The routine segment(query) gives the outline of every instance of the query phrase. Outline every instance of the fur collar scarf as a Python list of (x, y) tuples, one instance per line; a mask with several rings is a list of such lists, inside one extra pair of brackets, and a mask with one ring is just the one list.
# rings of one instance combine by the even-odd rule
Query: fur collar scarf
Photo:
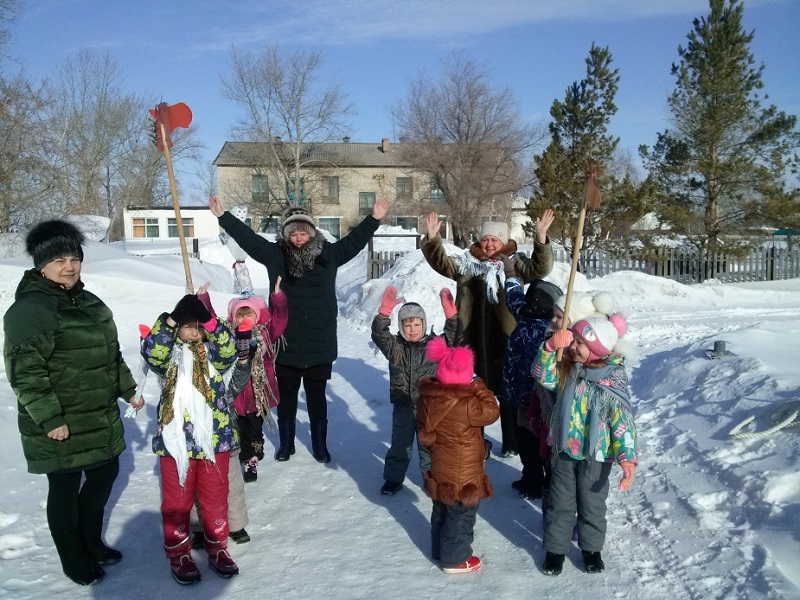
[(295, 278), (300, 278), (304, 273), (313, 269), (317, 263), (323, 261), (320, 257), (323, 249), (327, 242), (322, 235), (318, 234), (301, 247), (297, 248), (282, 237), (276, 240), (277, 245), (281, 247), (283, 251), (285, 259), (285, 265), (288, 273)]
[(490, 304), (499, 304), (499, 291), (505, 285), (505, 276), (503, 262), (498, 258), (500, 253), (509, 256), (516, 252), (517, 247), (514, 241), (510, 240), (493, 257), (489, 257), (481, 248), (479, 243), (472, 244), (468, 251), (457, 256), (454, 260), (459, 274), (471, 277), (481, 278), (485, 281), (486, 297)]

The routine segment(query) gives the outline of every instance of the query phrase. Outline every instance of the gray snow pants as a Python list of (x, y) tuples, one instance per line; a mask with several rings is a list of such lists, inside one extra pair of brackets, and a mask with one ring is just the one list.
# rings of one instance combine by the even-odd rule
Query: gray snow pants
[(468, 507), (459, 502), (449, 505), (434, 500), (431, 519), (432, 555), (433, 560), (440, 560), (443, 567), (453, 567), (463, 562), (472, 555), (472, 543), (474, 539), (474, 530), (479, 504)]
[[(414, 405), (397, 403), (393, 405), (391, 445), (386, 454), (384, 468), (384, 480), (402, 484), (405, 478), (412, 454), (412, 447), (416, 434), (416, 411)], [(427, 448), (417, 443), (420, 467), (422, 474), (430, 469), (430, 454)]]
[[(240, 449), (230, 451), (228, 475), (229, 482), (228, 505), (228, 522), (230, 531), (238, 531), (244, 528), (249, 522), (246, 503), (242, 468), (239, 459)], [(199, 513), (199, 504), (196, 497), (190, 513), (190, 531), (199, 532), (203, 531)]]
[(573, 459), (562, 452), (553, 457), (550, 485), (549, 507), (545, 514), (544, 547), (547, 552), (558, 554), (566, 554), (571, 541), (577, 511), (578, 544), (582, 551), (598, 552), (603, 550), (607, 528), (606, 513), (606, 502), (609, 491), (609, 479), (612, 463)]

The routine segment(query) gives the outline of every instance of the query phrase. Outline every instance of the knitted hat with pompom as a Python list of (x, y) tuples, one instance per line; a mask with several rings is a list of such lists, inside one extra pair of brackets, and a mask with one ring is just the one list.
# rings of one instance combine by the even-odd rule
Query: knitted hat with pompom
[(617, 312), (608, 317), (594, 316), (578, 321), (572, 328), (573, 333), (581, 338), (590, 351), (588, 362), (596, 360), (613, 353), (618, 341), (627, 330), (627, 323), (624, 317)]
[(436, 378), (443, 384), (469, 384), (472, 380), (474, 372), (474, 352), (467, 346), (457, 346), (450, 349), (442, 337), (436, 336), (426, 345), (426, 354), (429, 360), (436, 362)]

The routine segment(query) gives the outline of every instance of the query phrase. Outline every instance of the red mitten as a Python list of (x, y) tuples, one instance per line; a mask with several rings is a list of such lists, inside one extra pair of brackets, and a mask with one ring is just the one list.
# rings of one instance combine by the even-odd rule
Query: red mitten
[(569, 330), (556, 330), (545, 344), (544, 349), (550, 352), (553, 352), (559, 349), (568, 347), (573, 342), (573, 333)]
[(404, 301), (402, 298), (397, 299), (397, 289), (390, 285), (384, 291), (378, 313), (384, 316), (390, 316), (393, 308)]
[(445, 317), (449, 318), (455, 315), (457, 311), (452, 294), (448, 288), (443, 288), (440, 292), (441, 303), (444, 311)]
[(619, 464), (622, 469), (623, 473), (623, 477), (620, 481), (618, 488), (621, 491), (627, 491), (632, 483), (636, 467), (636, 464), (630, 461), (621, 461)]

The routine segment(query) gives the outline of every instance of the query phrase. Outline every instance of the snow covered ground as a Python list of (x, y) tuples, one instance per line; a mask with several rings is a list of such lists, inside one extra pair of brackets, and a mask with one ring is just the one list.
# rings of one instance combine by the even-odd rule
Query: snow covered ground
[[(662, 599), (800, 598), (800, 427), (787, 428), (762, 438), (730, 440), (727, 432), (751, 414), (761, 429), (769, 426), (772, 410), (800, 400), (800, 280), (766, 283), (685, 285), (628, 271), (589, 281), (577, 276), (577, 289), (611, 291), (630, 324), (629, 338), (639, 347), (639, 363), (630, 371), (641, 444), (641, 464), (630, 492), (611, 491), (605, 573), (585, 575), (577, 546), (570, 550), (563, 575), (553, 579), (540, 574), (542, 523), (539, 501), (525, 501), (509, 486), (519, 475), (519, 460), (493, 458), (485, 465), (496, 494), (480, 506), (474, 550), (485, 562), (480, 572), (466, 575), (444, 575), (428, 557), (430, 502), (420, 490), (421, 478), (413, 462), (405, 488), (396, 497), (381, 497), (382, 462), (391, 434), (387, 363), (369, 341), (369, 326), (385, 286), (391, 281), (406, 299), (421, 302), (438, 331), (444, 322), (437, 291), (451, 282), (431, 272), (418, 251), (407, 255), (382, 279), (366, 283), (364, 253), (339, 272), (339, 355), (329, 387), (329, 446), (334, 462), (320, 466), (311, 456), (306, 414), (301, 403), (297, 453), (288, 463), (262, 462), (258, 481), (246, 486), (252, 542), (230, 547), (242, 573), (229, 581), (216, 577), (198, 554), (203, 582), (183, 589), (171, 579), (160, 540), (159, 491), (156, 461), (150, 447), (158, 389), (155, 379), (148, 381), (146, 409), (134, 420), (125, 420), (127, 446), (107, 514), (106, 541), (126, 555), (99, 585), (81, 589), (64, 577), (46, 525), (46, 477), (27, 474), (16, 426), (16, 401), (0, 366), (0, 478), (0, 597), (22, 600), (67, 594), (69, 598), (153, 598), (163, 592), (174, 598), (388, 599), (401, 598), (573, 598)], [(127, 362), (138, 367), (138, 323), (151, 324), (160, 311), (169, 310), (185, 292), (180, 258), (167, 254), (136, 257), (115, 246), (88, 244), (82, 279), (114, 312)], [(219, 309), (231, 297), (230, 254), (214, 239), (201, 244), (201, 261), (192, 260), (194, 286), (210, 280), (212, 298)], [(6, 312), (29, 257), (14, 256), (0, 260), (0, 312)], [(733, 355), (712, 361), (705, 354), (715, 340), (725, 340)], [(264, 268), (249, 262), (254, 284), (265, 294), (269, 288)], [(550, 279), (565, 289), (569, 265), (557, 265)], [(499, 448), (499, 423), (486, 430)], [(377, 249), (387, 249), (400, 242), (376, 240)], [(276, 442), (276, 434), (268, 433), (268, 445)]]

